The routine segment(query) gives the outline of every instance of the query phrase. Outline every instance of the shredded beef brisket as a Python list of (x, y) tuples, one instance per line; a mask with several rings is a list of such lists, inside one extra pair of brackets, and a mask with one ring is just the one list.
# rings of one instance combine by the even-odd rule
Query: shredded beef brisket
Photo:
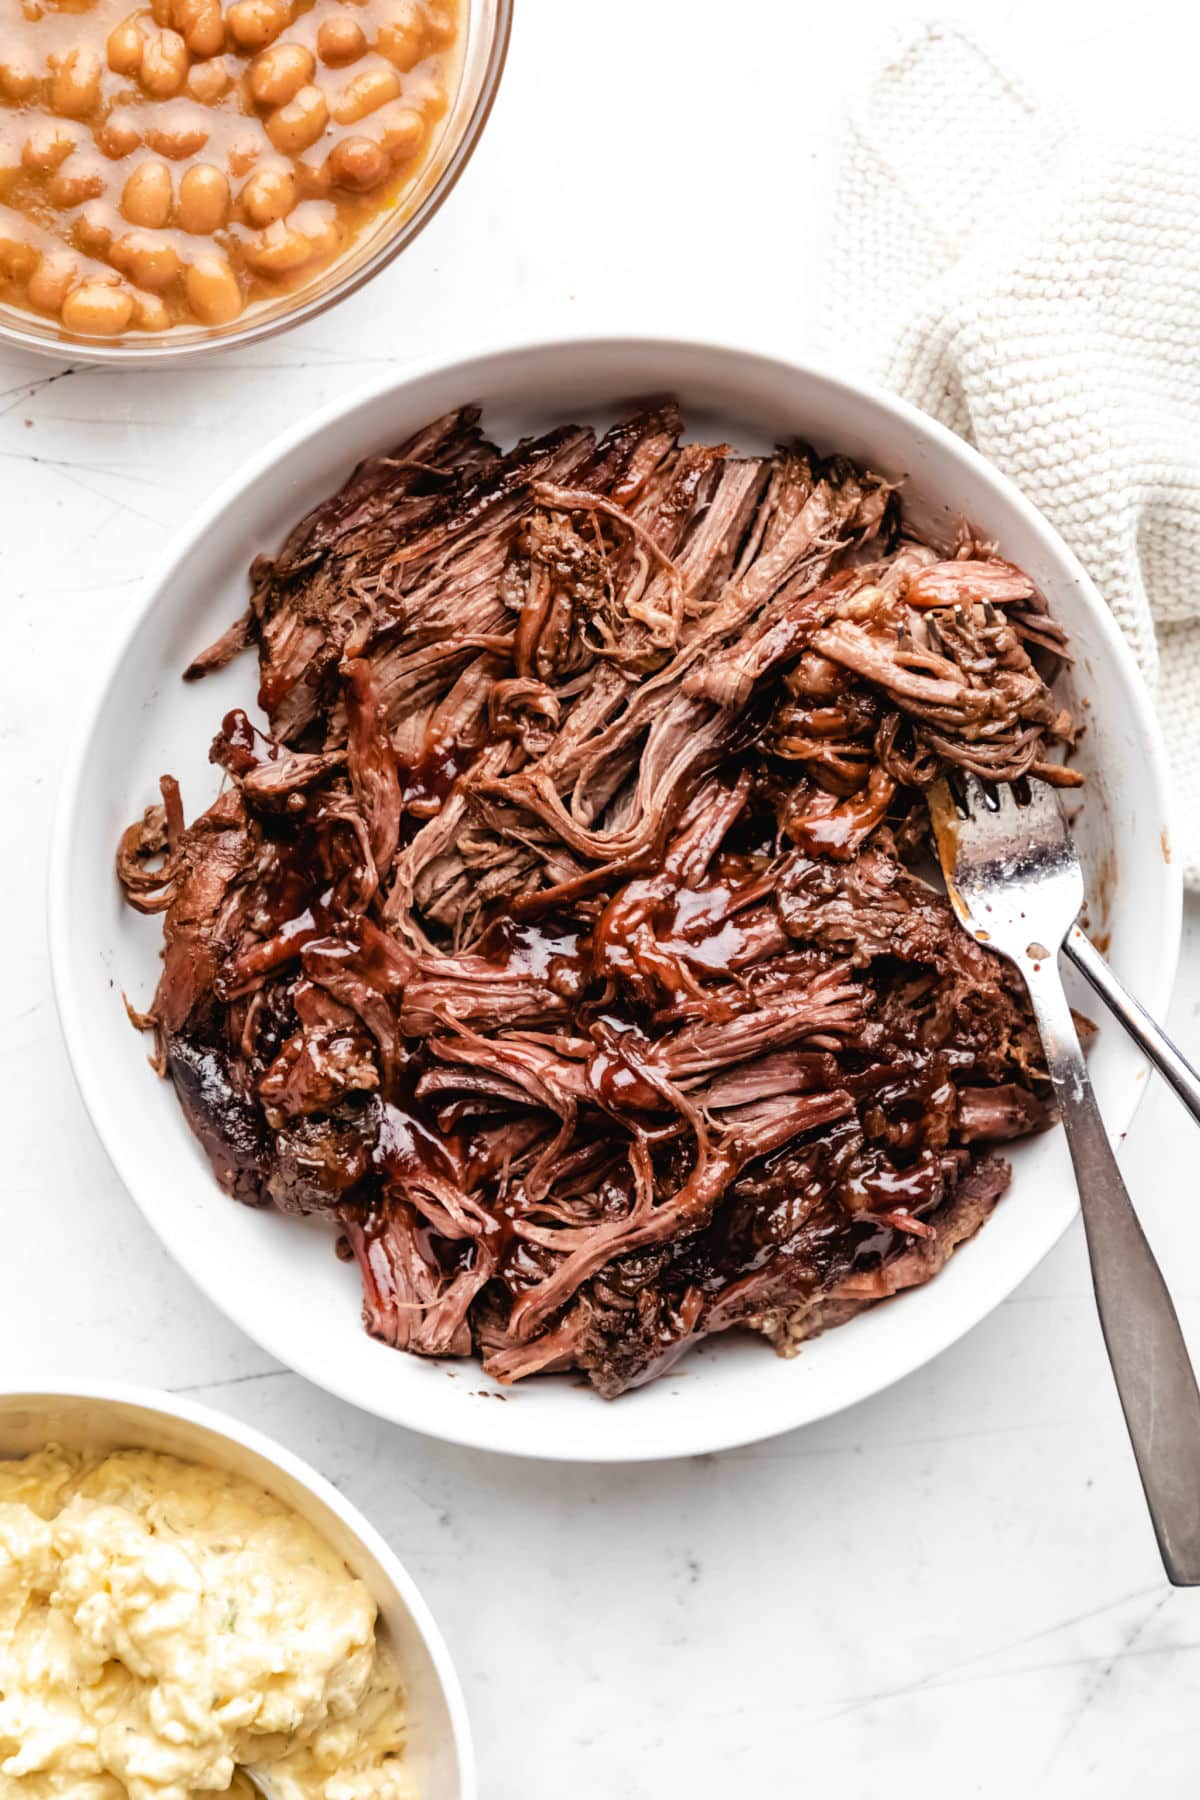
[(577, 1368), (607, 1397), (653, 1378), (703, 1336), (737, 1327), (762, 1332), (782, 1350), (931, 1275), (984, 1220), (1009, 1180), (991, 1147), (1047, 1125), (1047, 1081), (1023, 990), (1004, 962), (960, 931), (944, 899), (916, 873), (928, 835), (923, 789), (955, 766), (995, 779), (1076, 779), (1055, 756), (1073, 729), (1050, 689), (1066, 644), (1028, 578), (966, 532), (951, 556), (905, 536), (898, 494), (871, 473), (793, 444), (762, 458), (684, 441), (675, 406), (663, 402), (596, 434), (569, 425), (503, 453), (484, 438), (476, 408), (449, 414), (359, 469), (252, 569), (249, 611), (187, 669), (193, 680), (255, 646), (265, 729), (229, 713), (211, 749), (228, 785), (189, 826), (174, 782), (121, 840), (117, 872), (132, 906), (164, 915), (163, 972), (150, 1014), (159, 1060), (223, 1187), (239, 1201), (328, 1216), (362, 1280), (366, 1328), (390, 1344), (429, 1356), (479, 1354), (499, 1380)]

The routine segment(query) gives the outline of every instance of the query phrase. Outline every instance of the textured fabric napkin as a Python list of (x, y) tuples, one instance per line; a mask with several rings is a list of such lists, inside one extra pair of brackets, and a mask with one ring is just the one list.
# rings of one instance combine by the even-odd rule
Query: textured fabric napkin
[(955, 430), (1016, 481), (1077, 552), (1121, 624), (1156, 698), (1173, 768), (1177, 823), (1186, 881), (1200, 888), (1200, 138), (1191, 128), (1120, 142), (1089, 142), (1059, 110), (1051, 111), (956, 26), (934, 22), (904, 29), (853, 110), (837, 198), (833, 292), (838, 360), (851, 361)]

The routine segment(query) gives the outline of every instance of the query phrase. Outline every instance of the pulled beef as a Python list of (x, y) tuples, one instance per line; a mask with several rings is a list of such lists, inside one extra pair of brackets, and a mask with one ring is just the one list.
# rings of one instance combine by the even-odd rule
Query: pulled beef
[(762, 458), (683, 441), (678, 411), (666, 401), (621, 421), (603, 437), (570, 425), (501, 453), (464, 408), (365, 464), (252, 568), (250, 609), (186, 671), (193, 680), (255, 646), (265, 730), (231, 712), (210, 752), (229, 785), (189, 826), (174, 782), (121, 840), (117, 872), (131, 906), (164, 914), (162, 976), (144, 1026), (223, 1187), (241, 1201), (327, 1217), (362, 1278), (366, 1328), (395, 1347), (438, 1357), (477, 1353), (500, 1380), (577, 1368), (607, 1397), (659, 1375), (702, 1336), (734, 1328), (762, 1332), (783, 1351), (936, 1272), (985, 1219), (1009, 1179), (990, 1146), (1041, 1130), (1050, 1120), (1042, 1056), (1021, 984), (1004, 962), (959, 929), (945, 900), (916, 873), (930, 837), (923, 790), (947, 770), (1074, 781), (1056, 754), (1074, 728), (1050, 690), (1066, 644), (1028, 578), (966, 532), (949, 556), (906, 535), (898, 495), (872, 473), (793, 444)]

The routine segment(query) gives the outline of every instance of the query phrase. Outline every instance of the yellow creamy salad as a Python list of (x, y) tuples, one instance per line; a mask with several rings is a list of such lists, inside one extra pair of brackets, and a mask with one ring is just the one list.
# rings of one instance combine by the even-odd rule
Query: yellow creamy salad
[(253, 1766), (268, 1773), (281, 1800), (414, 1800), (403, 1761), (404, 1713), (397, 1672), (376, 1642), (376, 1607), (364, 1586), (311, 1526), (253, 1485), (213, 1469), (138, 1450), (87, 1459), (54, 1447), (20, 1461), (0, 1462), (0, 1800), (187, 1800), (214, 1793), (249, 1794), (238, 1767)]

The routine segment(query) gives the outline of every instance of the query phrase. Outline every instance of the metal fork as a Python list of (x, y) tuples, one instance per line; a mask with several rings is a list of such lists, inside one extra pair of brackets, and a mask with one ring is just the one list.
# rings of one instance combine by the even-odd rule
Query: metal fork
[(1017, 965), (1030, 994), (1076, 1175), (1100, 1322), (1166, 1574), (1175, 1586), (1200, 1585), (1200, 1394), (1171, 1297), (1130, 1201), (1098, 1109), (1058, 967), (1058, 953), (1084, 902), (1083, 875), (1055, 789), (1039, 781), (1024, 782), (1025, 804), (1008, 785), (993, 789), (967, 776), (962, 813), (943, 782), (931, 789), (930, 810), (949, 897), (965, 929)]
[(1076, 923), (1062, 944), (1064, 953), (1084, 976), (1171, 1087), (1196, 1120), (1200, 1124), (1200, 1076), (1161, 1027), (1122, 985), (1088, 937)]

